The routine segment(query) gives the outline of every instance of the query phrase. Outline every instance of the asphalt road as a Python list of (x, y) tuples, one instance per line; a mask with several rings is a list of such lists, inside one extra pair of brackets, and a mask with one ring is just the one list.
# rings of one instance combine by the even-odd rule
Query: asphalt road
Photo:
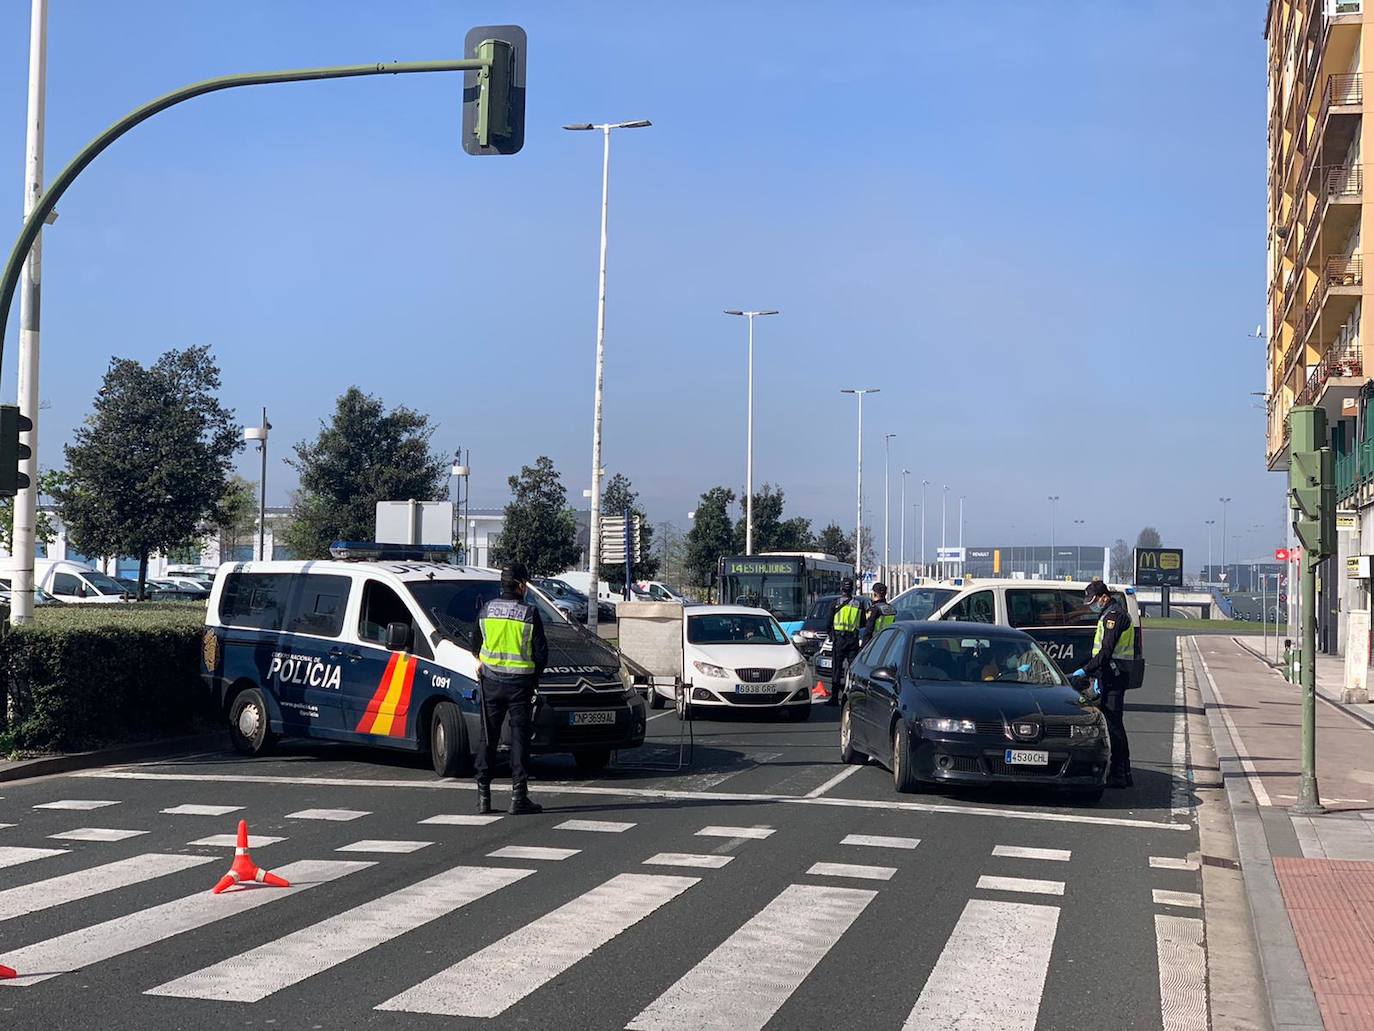
[[(417, 762), (350, 748), (289, 744), (274, 758), (252, 761), (226, 754), (44, 778), (0, 787), (0, 962), (19, 969), (19, 981), (0, 981), (0, 1026), (7, 1029), (336, 1028), (824, 1028), (1146, 1029), (1206, 1027), (1200, 980), (1203, 959), (1196, 826), (1190, 810), (1176, 707), (1174, 635), (1147, 635), (1148, 680), (1129, 700), (1136, 785), (1087, 808), (1035, 789), (897, 796), (885, 768), (839, 764), (836, 709), (819, 708), (807, 724), (748, 718), (696, 722), (691, 766), (679, 772), (642, 767), (676, 760), (680, 726), (673, 713), (654, 714), (650, 745), (595, 780), (578, 779), (569, 763), (541, 762), (532, 794), (548, 807), (542, 816), (471, 822), (475, 797), (470, 784), (439, 781)], [(292, 889), (253, 887), (214, 897), (209, 890), (231, 861), (233, 827), (243, 816), (257, 838), (253, 859), (291, 879)]]

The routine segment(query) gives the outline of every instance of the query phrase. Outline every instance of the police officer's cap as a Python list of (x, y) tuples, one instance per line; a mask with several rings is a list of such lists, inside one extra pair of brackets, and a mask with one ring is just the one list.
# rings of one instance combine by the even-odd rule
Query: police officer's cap
[(1094, 579), (1088, 585), (1085, 591), (1085, 597), (1087, 601), (1092, 601), (1101, 597), (1107, 596), (1111, 593), (1108, 588), (1102, 580), (1098, 579)]
[(852, 593), (854, 589), (854, 581), (850, 578), (844, 578), (841, 582), (840, 587), (842, 593)]

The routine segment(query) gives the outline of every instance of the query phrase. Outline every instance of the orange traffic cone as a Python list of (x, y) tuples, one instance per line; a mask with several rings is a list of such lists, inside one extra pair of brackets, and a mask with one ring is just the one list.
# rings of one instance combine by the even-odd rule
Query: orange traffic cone
[(0, 979), (18, 978), (18, 972), (14, 969), (0, 964)]
[(257, 866), (249, 856), (248, 843), (248, 831), (245, 819), (238, 822), (235, 858), (230, 869), (220, 880), (213, 890), (213, 894), (218, 894), (237, 884), (248, 882), (255, 882), (276, 887), (290, 887), (288, 881)]
[(823, 681), (819, 677), (812, 691), (812, 701), (821, 701), (828, 700), (830, 696), (830, 692), (826, 687)]

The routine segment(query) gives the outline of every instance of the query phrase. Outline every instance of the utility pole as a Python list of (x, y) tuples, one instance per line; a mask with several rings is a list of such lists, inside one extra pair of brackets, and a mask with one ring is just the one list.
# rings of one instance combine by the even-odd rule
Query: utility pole
[(896, 437), (895, 433), (884, 434), (885, 448), (884, 503), (884, 538), (882, 574), (885, 579), (890, 577), (890, 541), (889, 526), (890, 504), (889, 496), (890, 480), (890, 440)]
[(1223, 590), (1228, 581), (1227, 572), (1227, 554), (1226, 547), (1227, 525), (1227, 506), (1232, 499), (1229, 497), (1221, 497), (1219, 500), (1222, 506), (1222, 524), (1221, 539), (1222, 549), (1221, 578), (1223, 582)]
[(1204, 521), (1208, 529), (1208, 565), (1209, 578), (1204, 578), (1204, 582), (1209, 583), (1214, 582), (1215, 578), (1215, 571), (1212, 567), (1213, 554), (1212, 549), (1212, 529), (1216, 522), (1216, 519), (1209, 519)]
[(959, 575), (963, 576), (965, 572), (966, 562), (966, 557), (964, 553), (964, 526), (965, 496), (959, 496), (958, 546), (961, 556), (959, 563)]
[[(29, 458), (20, 460), (19, 472), (28, 477), (28, 486), (18, 490), (13, 509), (12, 547), (14, 560), (11, 623), (18, 626), (33, 619), (38, 481), (38, 437), (41, 267), (41, 231), (33, 244), (23, 268), (20, 287), (20, 328), (17, 403), (21, 414), (32, 420), (32, 429), (20, 437), (21, 444), (28, 444)], [(23, 209), (25, 220), (29, 218), (43, 193), (44, 159), (47, 0), (32, 0)]]
[(1051, 507), (1050, 520), (1050, 553), (1049, 576), (1051, 580), (1055, 579), (1055, 506), (1060, 497), (1056, 495), (1047, 497)]
[(921, 561), (921, 577), (928, 576), (926, 541), (926, 488), (931, 485), (931, 481), (922, 479), (922, 489), (920, 515), (921, 545), (920, 549)]
[(899, 569), (904, 576), (906, 571), (905, 552), (905, 512), (906, 508), (905, 493), (907, 478), (910, 474), (910, 469), (901, 469), (900, 505), (900, 520)]
[[(879, 392), (881, 388), (846, 388), (839, 392), (856, 396), (858, 401), (858, 447), (857, 470), (857, 504), (856, 529), (855, 572), (860, 581), (863, 567), (862, 524), (862, 498), (863, 482), (862, 471), (863, 449), (863, 402), (865, 394)], [(855, 586), (861, 591), (861, 583)]]
[(745, 554), (750, 555), (754, 554), (753, 537), (753, 435), (754, 331), (754, 319), (759, 316), (778, 315), (778, 310), (765, 310), (745, 311), (737, 310), (726, 310), (724, 314), (748, 317), (747, 422), (746, 465), (746, 539)]
[(257, 559), (264, 562), (267, 558), (265, 551), (265, 502), (267, 467), (267, 445), (270, 428), (265, 407), (262, 407), (262, 422), (259, 427), (245, 427), (243, 433), (245, 442), (258, 444), (261, 456)]
[(950, 488), (947, 484), (942, 486), (941, 503), (941, 523), (940, 552), (937, 558), (937, 567), (940, 572), (947, 571), (945, 552), (947, 545), (947, 499)]

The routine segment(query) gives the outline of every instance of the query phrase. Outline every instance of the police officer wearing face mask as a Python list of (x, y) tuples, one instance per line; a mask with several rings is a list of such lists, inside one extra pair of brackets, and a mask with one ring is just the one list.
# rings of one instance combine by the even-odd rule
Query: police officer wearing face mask
[(1124, 604), (1112, 597), (1106, 585), (1100, 580), (1092, 580), (1084, 595), (1089, 606), (1099, 617), (1091, 656), (1085, 664), (1071, 675), (1071, 679), (1096, 678), (1099, 697), (1096, 701), (1106, 720), (1111, 751), (1111, 765), (1107, 782), (1108, 787), (1122, 788), (1132, 785), (1129, 744), (1124, 725), (1124, 694), (1128, 681), (1128, 673), (1124, 661), (1134, 658), (1135, 629)]

